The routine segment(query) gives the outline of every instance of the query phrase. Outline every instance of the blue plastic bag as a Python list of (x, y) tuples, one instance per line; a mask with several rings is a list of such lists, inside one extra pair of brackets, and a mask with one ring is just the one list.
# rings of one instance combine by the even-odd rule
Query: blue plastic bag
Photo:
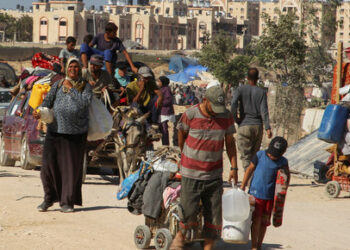
[(130, 191), (134, 183), (139, 179), (140, 175), (142, 175), (150, 170), (150, 164), (147, 162), (142, 161), (141, 164), (141, 165), (138, 171), (132, 174), (125, 179), (124, 180), (121, 185), (121, 192), (120, 190), (117, 194), (117, 199), (120, 200), (121, 200), (128, 196), (128, 194)]

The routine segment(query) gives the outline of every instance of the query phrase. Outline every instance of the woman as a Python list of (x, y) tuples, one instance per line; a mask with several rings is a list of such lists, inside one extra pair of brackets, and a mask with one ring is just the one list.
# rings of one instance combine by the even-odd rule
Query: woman
[(169, 86), (169, 80), (166, 76), (162, 76), (158, 78), (157, 84), (161, 91), (163, 97), (161, 110), (160, 119), (161, 124), (162, 140), (162, 145), (169, 145), (169, 144), (168, 121), (175, 122), (174, 110), (173, 105), (173, 96), (171, 92), (171, 90)]
[[(43, 165), (41, 171), (41, 176), (44, 192), (44, 200), (42, 204), (37, 207), (38, 211), (44, 212), (56, 202), (60, 202), (61, 212), (74, 212), (74, 205), (82, 205), (82, 194), (81, 190), (82, 182), (84, 152), (88, 129), (88, 108), (92, 98), (92, 94), (91, 85), (81, 80), (81, 66), (77, 58), (70, 58), (67, 63), (66, 70), (66, 78), (55, 83), (42, 103), (42, 107), (52, 108), (54, 116), (54, 122), (49, 124), (44, 145), (43, 154)], [(40, 114), (34, 110), (33, 114), (36, 119), (40, 119)]]

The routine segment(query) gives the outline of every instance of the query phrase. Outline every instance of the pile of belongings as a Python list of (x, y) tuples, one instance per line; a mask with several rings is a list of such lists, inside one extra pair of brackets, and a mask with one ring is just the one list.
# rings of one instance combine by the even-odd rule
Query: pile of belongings
[(18, 93), (23, 94), (27, 91), (31, 91), (35, 84), (43, 84), (41, 85), (47, 84), (51, 86), (53, 84), (57, 81), (65, 77), (59, 73), (61, 68), (58, 57), (54, 56), (47, 55), (43, 53), (38, 53), (33, 56), (32, 63), (32, 67), (30, 67), (23, 69), (19, 78), (18, 84), (11, 90), (11, 94), (15, 97)]
[[(148, 152), (147, 164), (146, 162), (141, 163), (141, 167), (143, 170), (138, 172), (139, 174), (138, 178), (136, 179), (127, 195), (128, 199), (128, 203), (127, 208), (130, 213), (138, 215), (143, 214), (147, 217), (154, 219), (157, 219), (163, 209), (166, 208), (179, 197), (181, 188), (178, 172), (178, 163), (180, 160), (180, 149), (168, 146), (164, 146), (153, 152)], [(124, 183), (131, 175), (122, 182)]]

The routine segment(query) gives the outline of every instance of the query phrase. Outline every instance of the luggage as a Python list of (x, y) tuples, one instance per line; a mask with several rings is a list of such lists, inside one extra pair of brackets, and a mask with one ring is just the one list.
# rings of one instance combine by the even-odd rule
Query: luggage
[(349, 115), (349, 111), (347, 108), (340, 105), (331, 104), (326, 107), (321, 123), (318, 133), (318, 138), (329, 143), (340, 143), (344, 137), (345, 127)]

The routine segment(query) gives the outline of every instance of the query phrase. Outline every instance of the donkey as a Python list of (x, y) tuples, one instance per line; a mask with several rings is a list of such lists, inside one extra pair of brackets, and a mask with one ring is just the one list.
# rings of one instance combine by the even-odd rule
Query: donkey
[(145, 152), (150, 145), (152, 141), (160, 140), (161, 136), (160, 132), (153, 129), (146, 131), (146, 120), (149, 116), (149, 112), (139, 117), (138, 111), (134, 108), (130, 108), (124, 112), (119, 109), (115, 115), (114, 113), (114, 129), (115, 127), (117, 132), (113, 133), (113, 137), (115, 144), (115, 150), (117, 157), (117, 162), (119, 170), (120, 178), (120, 183), (133, 172), (137, 169), (138, 163), (141, 158), (145, 156)]

